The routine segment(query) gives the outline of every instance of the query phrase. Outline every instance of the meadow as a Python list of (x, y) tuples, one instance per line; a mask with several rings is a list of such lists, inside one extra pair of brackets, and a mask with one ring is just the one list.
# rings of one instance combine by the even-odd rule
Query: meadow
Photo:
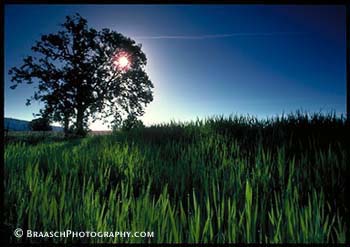
[(186, 123), (175, 122), (106, 135), (70, 140), (42, 140), (31, 144), (23, 140), (11, 141), (5, 145), (5, 211), (6, 223), (10, 229), (62, 230), (129, 231), (154, 231), (154, 238), (80, 238), (18, 239), (11, 235), (11, 241), (85, 242), (198, 243), (343, 243), (349, 240), (349, 209), (346, 203), (346, 179), (349, 174), (349, 153), (350, 149), (349, 122), (332, 115), (311, 115), (299, 113), (261, 121), (248, 116), (213, 117)]

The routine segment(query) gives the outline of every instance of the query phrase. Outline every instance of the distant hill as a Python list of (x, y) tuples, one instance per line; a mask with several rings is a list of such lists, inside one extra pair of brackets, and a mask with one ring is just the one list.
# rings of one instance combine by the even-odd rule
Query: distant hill
[[(4, 128), (11, 131), (30, 131), (30, 129), (29, 125), (30, 121), (21, 120), (12, 118), (6, 118), (5, 116), (4, 121)], [(60, 132), (64, 130), (62, 129), (64, 128), (56, 126), (52, 126), (52, 131)]]

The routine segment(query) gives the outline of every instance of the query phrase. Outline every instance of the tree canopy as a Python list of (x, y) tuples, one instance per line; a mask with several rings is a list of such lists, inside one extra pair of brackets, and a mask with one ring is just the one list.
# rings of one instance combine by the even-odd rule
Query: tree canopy
[(112, 124), (118, 124), (129, 115), (140, 116), (144, 114), (144, 107), (153, 100), (153, 85), (145, 70), (147, 61), (146, 56), (141, 49), (141, 44), (136, 44), (135, 41), (115, 31), (106, 28), (99, 31), (89, 27), (86, 20), (78, 14), (67, 16), (64, 23), (60, 25), (61, 30), (56, 33), (41, 36), (32, 48), (33, 55), (25, 57), (21, 66), (11, 68), (9, 72), (13, 84), (10, 88), (15, 89), (20, 83), (37, 84), (37, 88), (32, 97), (26, 101), (29, 105), (33, 99), (44, 103), (44, 107), (38, 115), (51, 120), (62, 122), (66, 134), (72, 123), (77, 134), (84, 135), (86, 131), (89, 117), (94, 121), (100, 119), (105, 120), (113, 116)]

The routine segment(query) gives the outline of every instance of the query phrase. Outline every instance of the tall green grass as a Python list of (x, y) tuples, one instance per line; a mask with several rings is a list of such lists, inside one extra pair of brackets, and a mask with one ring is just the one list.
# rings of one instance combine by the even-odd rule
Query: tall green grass
[[(117, 231), (154, 231), (154, 238), (131, 238), (51, 239), (47, 241), (64, 242), (114, 242), (199, 243), (306, 243), (345, 242), (349, 234), (349, 217), (345, 194), (346, 174), (349, 174), (349, 139), (346, 134), (350, 124), (334, 116), (296, 114), (261, 122), (251, 117), (215, 117), (188, 123), (174, 123), (118, 133), (111, 136), (98, 136), (77, 140), (31, 145), (21, 142), (8, 144), (5, 149), (5, 209), (6, 223), (13, 229), (18, 228), (46, 231), (70, 229), (74, 230)], [(13, 237), (13, 241), (26, 241)]]

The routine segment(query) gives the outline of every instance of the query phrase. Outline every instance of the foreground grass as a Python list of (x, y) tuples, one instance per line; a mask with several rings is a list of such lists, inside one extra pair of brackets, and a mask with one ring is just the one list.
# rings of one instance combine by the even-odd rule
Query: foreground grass
[(349, 174), (349, 140), (346, 134), (349, 129), (348, 123), (333, 116), (319, 116), (297, 115), (263, 122), (248, 117), (214, 118), (185, 124), (175, 123), (106, 136), (96, 136), (78, 140), (43, 143), (31, 145), (22, 142), (10, 143), (5, 147), (5, 212), (7, 224), (13, 229), (17, 228), (47, 231), (55, 230), (124, 231), (154, 231), (154, 238), (130, 238), (50, 239), (46, 241), (67, 242), (149, 242), (168, 243), (229, 242), (304, 243), (345, 242), (348, 235), (349, 215), (345, 197), (346, 174)]

